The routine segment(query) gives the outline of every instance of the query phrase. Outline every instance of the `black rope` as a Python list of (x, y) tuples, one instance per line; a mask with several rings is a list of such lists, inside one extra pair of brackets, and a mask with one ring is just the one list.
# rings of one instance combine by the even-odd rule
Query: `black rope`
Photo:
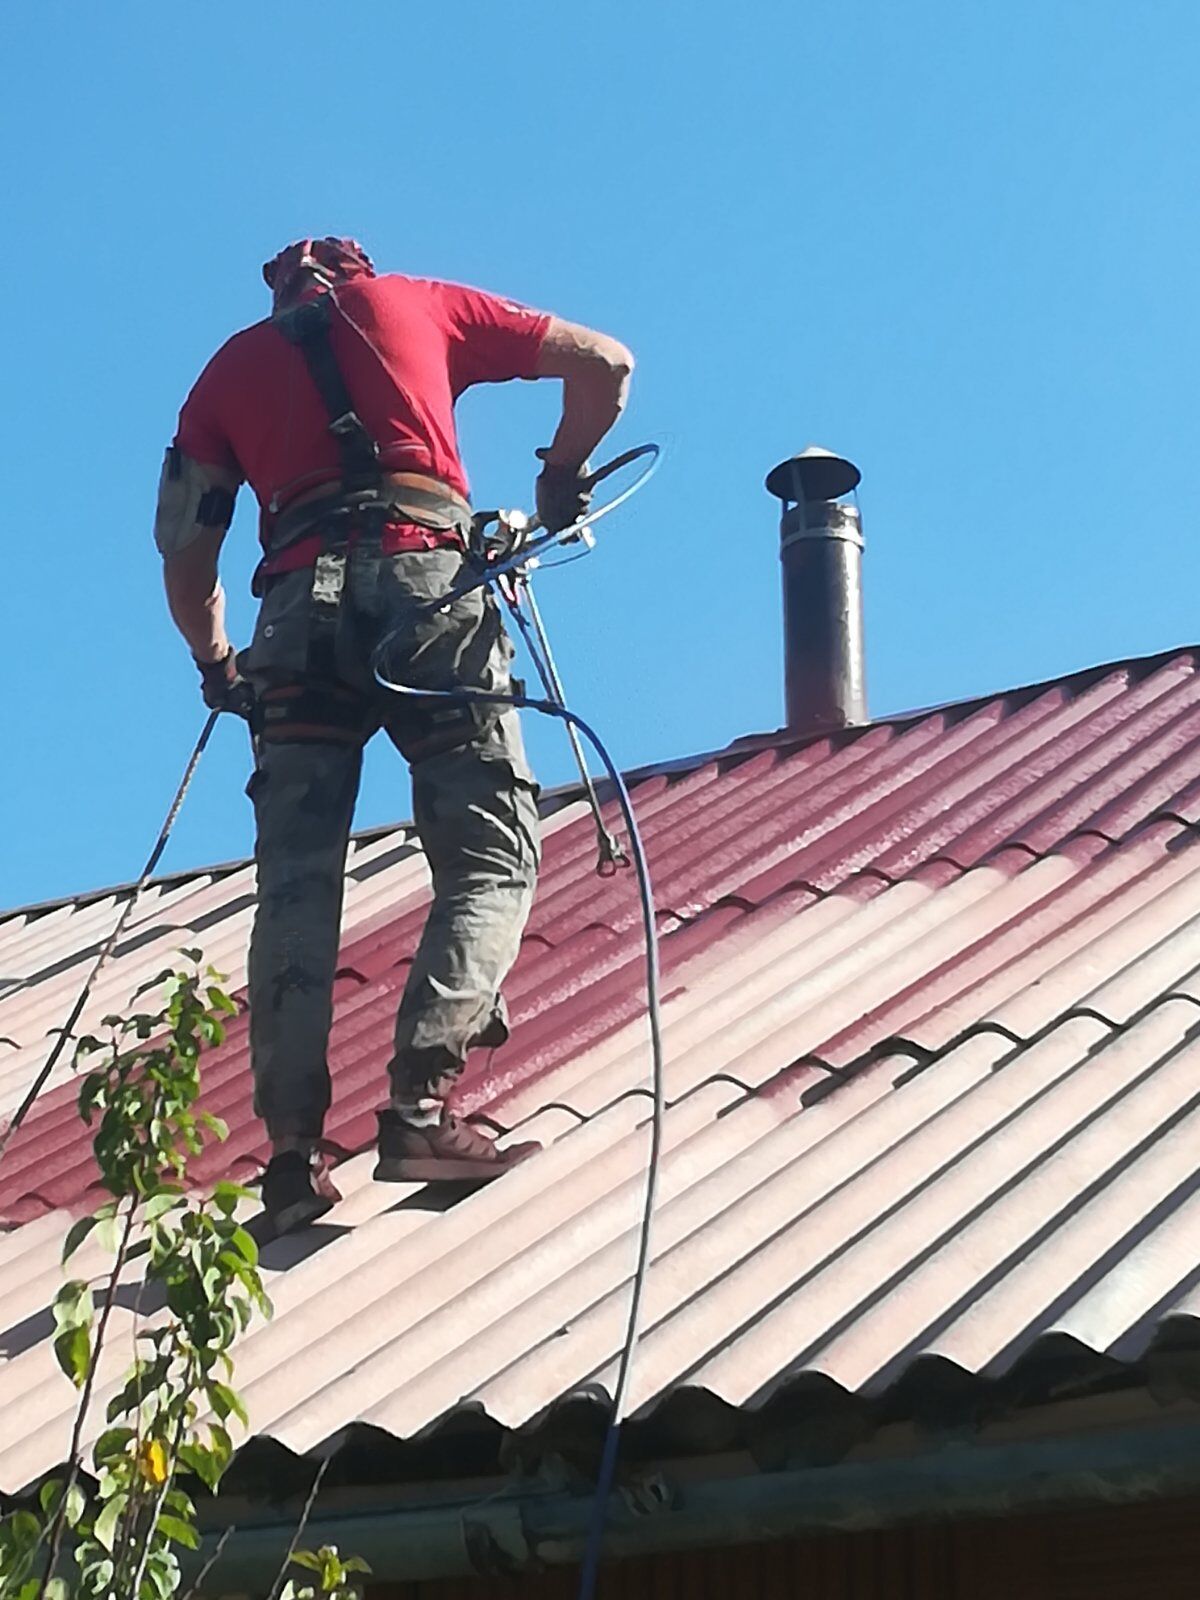
[(401, 630), (395, 630), (381, 641), (373, 656), (375, 679), (386, 690), (409, 697), (493, 704), (530, 710), (555, 717), (582, 733), (596, 751), (612, 783), (623, 816), (638, 884), (646, 957), (647, 1008), (652, 1052), (652, 1108), (650, 1149), (647, 1162), (645, 1191), (627, 1325), (614, 1388), (612, 1412), (605, 1435), (577, 1600), (594, 1600), (601, 1560), (607, 1509), (615, 1476), (621, 1432), (639, 1334), (644, 1292), (648, 1273), (665, 1116), (665, 1074), (661, 1026), (659, 949), (652, 888), (647, 860), (627, 786), (601, 739), (582, 718), (558, 701), (474, 689), (424, 690), (393, 682), (382, 674), (379, 664), (388, 646)]
[(100, 950), (46, 1061), (38, 1072), (9, 1123), (0, 1136), (0, 1161), (4, 1155), (10, 1142), (28, 1114), (53, 1070), (81, 1015), (99, 973), (110, 957), (165, 849), (198, 765), (216, 724), (219, 712), (214, 710), (209, 715), (190, 757), (181, 781), (149, 858), (116, 923)]

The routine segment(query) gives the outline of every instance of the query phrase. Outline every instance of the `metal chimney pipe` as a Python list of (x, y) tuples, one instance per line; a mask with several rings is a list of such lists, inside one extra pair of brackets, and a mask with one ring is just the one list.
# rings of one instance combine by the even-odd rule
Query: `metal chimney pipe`
[(861, 580), (863, 541), (858, 507), (839, 503), (858, 486), (861, 474), (854, 464), (816, 445), (774, 467), (766, 479), (766, 489), (782, 502), (780, 529), (785, 648), (786, 719), (788, 731), (804, 734), (834, 731), (867, 722)]

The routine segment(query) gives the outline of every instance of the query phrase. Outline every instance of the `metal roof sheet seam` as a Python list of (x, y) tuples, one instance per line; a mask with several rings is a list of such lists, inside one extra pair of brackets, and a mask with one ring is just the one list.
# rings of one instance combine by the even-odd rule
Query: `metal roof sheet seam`
[[(1200, 673), (1190, 648), (815, 740), (757, 736), (717, 754), (634, 773), (634, 795), (660, 897), (668, 1100), (658, 1233), (633, 1400), (643, 1416), (681, 1393), (753, 1411), (801, 1380), (868, 1400), (933, 1367), (987, 1383), (1054, 1345), (1128, 1363), (1200, 1323), (1195, 1148), (1200, 1112)], [(263, 1249), (277, 1316), (252, 1328), (238, 1354), (252, 1430), (299, 1452), (323, 1448), (358, 1423), (411, 1439), (474, 1417), (528, 1432), (575, 1398), (610, 1393), (630, 1275), (647, 1120), (647, 1055), (635, 906), (623, 880), (597, 885), (587, 808), (563, 794), (548, 817), (542, 887), (508, 991), (515, 1037), (461, 1084), (461, 1108), (545, 1141), (544, 1154), (457, 1207), (429, 1210), (420, 1190), (374, 1185), (369, 1150), (394, 1012), (427, 899), (428, 873), (406, 827), (359, 836), (350, 855), (330, 1057), (335, 1095), (328, 1133), (353, 1153), (338, 1169), (344, 1198), (321, 1227)], [(0, 1490), (19, 1489), (58, 1462), (74, 1396), (52, 1362), (47, 1315), (67, 1218), (93, 1201), (91, 1152), (64, 1069), (11, 1146), (0, 1179)], [(0, 1107), (15, 1103), (73, 995), (74, 973), (120, 911), (120, 891), (0, 918), (0, 970), (19, 980), (1, 994)], [(242, 989), (253, 868), (236, 864), (159, 881), (147, 896), (84, 1024), (195, 938)], [(245, 1015), (206, 1064), (206, 1102), (230, 1122), (233, 1136), (195, 1165), (197, 1183), (254, 1170), (264, 1146), (250, 1109)], [(117, 1381), (133, 1319), (123, 1311), (100, 1388)]]

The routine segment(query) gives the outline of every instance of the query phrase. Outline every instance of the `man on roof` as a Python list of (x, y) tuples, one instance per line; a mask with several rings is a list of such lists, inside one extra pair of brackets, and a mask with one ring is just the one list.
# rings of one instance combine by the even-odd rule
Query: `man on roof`
[[(537, 792), (513, 708), (397, 697), (376, 685), (372, 654), (384, 640), (391, 679), (427, 689), (509, 691), (512, 647), (490, 593), (478, 588), (441, 611), (428, 608), (462, 577), (471, 510), (456, 434), (453, 404), (471, 384), (540, 378), (562, 379), (562, 415), (550, 446), (537, 451), (536, 511), (549, 530), (568, 528), (588, 507), (587, 458), (623, 411), (633, 360), (619, 341), (471, 287), (377, 272), (355, 240), (328, 238), (292, 243), (262, 268), (274, 300), (271, 316), (235, 334), (208, 363), (185, 402), (161, 478), (155, 529), (170, 612), (198, 664), (205, 704), (248, 717), (258, 753), (249, 791), (255, 809), (258, 902), (249, 955), (250, 1037), (256, 1108), (272, 1140), (263, 1201), (279, 1232), (313, 1221), (338, 1199), (319, 1151), (331, 1091), (327, 1057), (346, 853), (365, 743), (381, 728), (412, 768), (414, 822), (432, 874), (433, 900), (398, 1010), (375, 1176), (383, 1181), (490, 1180), (539, 1148), (528, 1143), (503, 1149), (451, 1110), (447, 1099), (472, 1047), (494, 1047), (509, 1037), (501, 986), (515, 959), (532, 900), (539, 858)], [(226, 633), (218, 556), (243, 481), (258, 497), (263, 555), (254, 584), (262, 602), (250, 648), (236, 654)]]

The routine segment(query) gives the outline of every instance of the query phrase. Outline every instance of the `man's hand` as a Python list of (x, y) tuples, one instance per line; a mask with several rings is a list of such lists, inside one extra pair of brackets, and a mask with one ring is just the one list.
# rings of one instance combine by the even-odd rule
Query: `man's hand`
[(251, 684), (238, 673), (236, 653), (231, 646), (227, 653), (217, 661), (196, 663), (200, 673), (202, 698), (211, 710), (230, 712), (250, 721), (254, 707), (254, 693)]
[(591, 490), (587, 481), (589, 469), (586, 462), (576, 466), (562, 465), (546, 460), (551, 451), (539, 448), (535, 453), (544, 464), (536, 482), (535, 495), (537, 515), (543, 527), (553, 534), (567, 528), (588, 512), (591, 501)]

